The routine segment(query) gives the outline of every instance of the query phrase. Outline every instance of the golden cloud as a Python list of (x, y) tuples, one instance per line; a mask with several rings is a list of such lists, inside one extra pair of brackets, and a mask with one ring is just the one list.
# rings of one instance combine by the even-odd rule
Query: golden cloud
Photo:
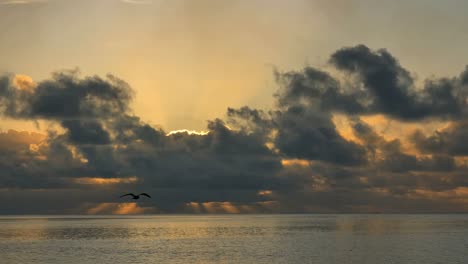
[(210, 133), (207, 131), (198, 131), (192, 130), (183, 129), (179, 130), (175, 130), (171, 131), (165, 135), (168, 136), (181, 133), (185, 133), (191, 135), (207, 135)]
[(30, 76), (20, 74), (16, 74), (13, 79), (12, 82), (14, 86), (18, 89), (26, 91), (31, 92), (37, 87), (37, 85)]
[(286, 167), (291, 166), (295, 166), (306, 167), (310, 165), (310, 161), (301, 159), (282, 159), (281, 161), (282, 165)]
[(77, 184), (86, 185), (100, 185), (121, 184), (125, 184), (134, 183), (138, 181), (138, 178), (134, 176), (126, 178), (110, 178), (90, 177), (84, 177), (73, 179), (73, 182)]

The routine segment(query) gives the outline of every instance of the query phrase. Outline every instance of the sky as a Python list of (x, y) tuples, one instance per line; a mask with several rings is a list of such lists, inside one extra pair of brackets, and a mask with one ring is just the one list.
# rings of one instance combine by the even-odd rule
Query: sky
[[(0, 0), (0, 214), (101, 214), (190, 213), (455, 212), (468, 212), (467, 146), (468, 54), (467, 2), (460, 0), (441, 1), (429, 0), (392, 1), (350, 0), (271, 1), (161, 0)], [(148, 192), (153, 198), (133, 201), (118, 196), (128, 192)]]

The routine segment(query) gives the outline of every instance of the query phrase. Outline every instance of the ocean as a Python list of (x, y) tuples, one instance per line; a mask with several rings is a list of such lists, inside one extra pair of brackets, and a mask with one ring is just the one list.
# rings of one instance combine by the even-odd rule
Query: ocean
[(76, 264), (95, 263), (103, 264), (112, 263), (299, 263), (314, 263), (321, 264), (340, 263), (359, 264), (422, 263), (426, 264), (439, 263), (468, 263), (468, 214), (433, 215), (339, 214), (335, 215), (313, 214), (300, 214), (296, 215), (162, 215), (140, 216), (0, 216), (0, 264), (47, 263)]

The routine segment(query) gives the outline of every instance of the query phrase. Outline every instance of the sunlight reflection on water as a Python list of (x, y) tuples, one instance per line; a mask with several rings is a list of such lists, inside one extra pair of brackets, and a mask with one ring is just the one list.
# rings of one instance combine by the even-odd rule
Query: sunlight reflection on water
[(96, 216), (16, 217), (12, 216), (0, 217), (0, 258), (3, 263), (218, 263), (465, 263), (468, 253), (468, 215), (240, 215), (172, 216), (156, 215), (154, 216)]

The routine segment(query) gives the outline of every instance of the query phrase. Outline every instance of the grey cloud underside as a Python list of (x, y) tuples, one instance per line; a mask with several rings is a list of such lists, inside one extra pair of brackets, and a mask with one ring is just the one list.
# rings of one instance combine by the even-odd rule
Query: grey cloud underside
[[(0, 77), (0, 113), (5, 117), (24, 120), (46, 120), (60, 125), (64, 132), (50, 131), (44, 139), (12, 131), (0, 133), (0, 197), (1, 213), (17, 213), (72, 212), (83, 203), (117, 202), (115, 198), (122, 192), (141, 190), (151, 193), (153, 199), (142, 201), (144, 206), (154, 206), (165, 212), (181, 212), (187, 202), (230, 202), (241, 205), (246, 204), (259, 211), (293, 212), (316, 211), (360, 211), (378, 207), (388, 211), (430, 211), (459, 210), (464, 206), (455, 200), (445, 201), (445, 204), (415, 196), (414, 190), (449, 191), (459, 187), (468, 187), (465, 165), (455, 162), (455, 156), (465, 156), (468, 149), (465, 145), (465, 111), (468, 69), (457, 77), (427, 80), (423, 87), (417, 87), (411, 74), (386, 50), (373, 51), (362, 45), (340, 49), (330, 56), (330, 64), (349, 79), (345, 80), (323, 70), (310, 67), (297, 71), (274, 73), (280, 88), (274, 97), (277, 106), (269, 110), (256, 109), (246, 106), (239, 109), (228, 108), (226, 118), (208, 121), (208, 135), (181, 133), (168, 135), (163, 129), (146, 124), (130, 111), (133, 92), (128, 84), (114, 76), (81, 78), (76, 71), (54, 73), (51, 79), (40, 82), (34, 89), (19, 89), (13, 85), (13, 76)], [(392, 119), (408, 122), (432, 119), (452, 121), (453, 126), (428, 136), (416, 131), (409, 141), (426, 156), (417, 156), (404, 152), (400, 139), (388, 140), (359, 118), (359, 115), (382, 114)], [(136, 176), (138, 181), (105, 186), (83, 185), (76, 180), (85, 177), (126, 178)], [(356, 141), (344, 138), (338, 131), (332, 118), (335, 113), (347, 114)], [(308, 160), (308, 165), (283, 165), (282, 160)], [(11, 197), (23, 190), (23, 199), (16, 201)], [(275, 202), (275, 207), (266, 208), (262, 202)], [(265, 189), (273, 192), (261, 194)], [(22, 205), (23, 211), (14, 205)], [(65, 193), (70, 194), (64, 201)]]
[(334, 111), (349, 114), (384, 114), (392, 118), (407, 121), (415, 121), (432, 118), (457, 120), (466, 117), (467, 112), (468, 74), (467, 68), (458, 77), (431, 79), (425, 81), (423, 87), (416, 87), (415, 80), (408, 71), (400, 65), (396, 59), (386, 50), (373, 51), (363, 45), (340, 49), (330, 56), (330, 64), (340, 71), (350, 76), (349, 82), (340, 82), (328, 73), (311, 67), (306, 67), (303, 71), (297, 72), (277, 73), (277, 78), (285, 88), (279, 96), (280, 104), (303, 101), (309, 101), (324, 111)]
[(112, 75), (108, 75), (106, 80), (96, 76), (80, 79), (76, 71), (54, 73), (51, 79), (39, 83), (32, 93), (25, 89), (18, 89), (10, 84), (11, 80), (11, 76), (3, 77), (0, 81), (0, 108), (5, 115), (12, 118), (23, 119), (44, 119), (61, 121), (71, 119), (89, 119), (96, 118), (101, 119), (110, 117), (128, 111), (128, 105), (132, 98), (132, 90), (128, 84)]
[(360, 104), (363, 108), (355, 110), (358, 114), (360, 112), (367, 113), (383, 113), (395, 118), (406, 120), (416, 120), (430, 117), (457, 119), (466, 115), (466, 109), (468, 87), (466, 81), (466, 71), (462, 73), (460, 78), (445, 78), (433, 80), (427, 80), (422, 88), (416, 88), (413, 79), (407, 70), (403, 68), (393, 56), (385, 50), (381, 50), (374, 52), (362, 45), (352, 48), (347, 48), (339, 50), (331, 56), (330, 62), (339, 69), (350, 73), (357, 76), (365, 88), (364, 98), (368, 98), (368, 101)]
[(411, 137), (411, 139), (419, 150), (425, 153), (443, 153), (448, 155), (457, 156), (468, 156), (468, 145), (464, 142), (468, 142), (468, 122), (465, 120), (455, 123), (448, 127), (442, 130), (436, 130), (433, 134), (428, 136), (424, 135), (421, 131), (416, 131)]

